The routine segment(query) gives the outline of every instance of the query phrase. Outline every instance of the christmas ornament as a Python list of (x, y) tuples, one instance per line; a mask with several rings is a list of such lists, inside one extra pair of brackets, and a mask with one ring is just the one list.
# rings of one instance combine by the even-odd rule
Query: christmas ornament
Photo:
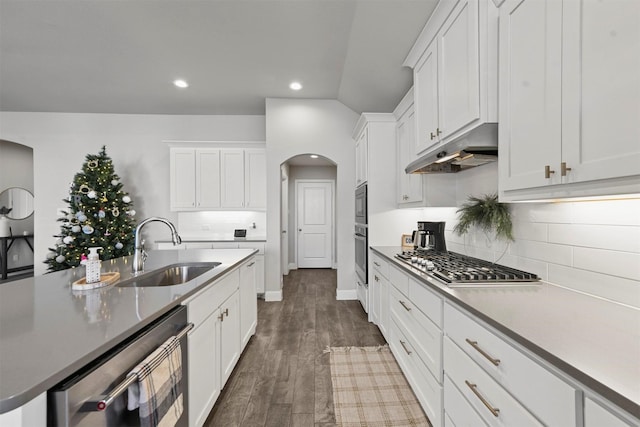
[(66, 259), (67, 258), (63, 255), (59, 255), (54, 259), (59, 263), (63, 263)]
[(54, 252), (48, 252), (46, 256), (47, 260), (51, 260), (55, 258), (56, 257), (56, 253)]
[(92, 190), (87, 193), (87, 197), (89, 197), (91, 199), (95, 199), (97, 196), (96, 192), (93, 190)]
[(75, 225), (70, 229), (75, 233), (79, 233), (81, 231), (81, 227), (79, 225)]
[(131, 202), (131, 198), (128, 196), (124, 196), (122, 199), (123, 202), (125, 203), (129, 203)]
[(97, 215), (98, 215), (99, 218), (105, 218), (106, 214), (103, 210), (99, 210)]
[(79, 222), (85, 222), (87, 220), (87, 216), (83, 214), (79, 216), (78, 219)]
[(113, 186), (116, 186), (118, 183), (119, 182), (115, 179), (114, 178), (111, 182), (112, 187)]
[(121, 242), (117, 242), (115, 245), (115, 248), (119, 250), (123, 248), (123, 244)]
[(136, 212), (135, 210), (132, 210), (128, 211), (128, 214), (133, 217), (134, 215), (135, 217)]
[(79, 188), (79, 192), (84, 194), (88, 194), (91, 190), (86, 184), (82, 184)]
[(112, 214), (114, 217), (118, 217), (120, 214), (119, 209), (117, 207), (113, 207), (115, 208), (112, 208)]
[(84, 234), (92, 234), (94, 232), (94, 228), (93, 227), (89, 225), (86, 225), (82, 227), (82, 230)]
[(94, 169), (98, 167), (98, 161), (96, 160), (92, 160), (87, 163), (87, 164), (90, 169)]
[(73, 242), (74, 238), (71, 236), (67, 236), (63, 238), (63, 242), (68, 245), (69, 244)]

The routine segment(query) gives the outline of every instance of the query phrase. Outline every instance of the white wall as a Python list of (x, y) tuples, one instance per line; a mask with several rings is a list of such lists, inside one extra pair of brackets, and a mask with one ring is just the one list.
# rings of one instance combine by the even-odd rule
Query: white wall
[[(537, 274), (544, 280), (576, 290), (640, 308), (640, 199), (630, 200), (548, 203), (529, 203), (511, 204), (515, 242), (509, 245), (504, 256), (498, 263)], [(446, 220), (446, 244), (449, 250), (495, 262), (504, 252), (506, 244), (480, 232), (474, 231), (463, 238), (451, 232), (457, 222), (456, 208), (424, 208), (420, 214), (423, 220)], [(497, 162), (457, 174), (459, 203), (464, 202), (469, 195), (478, 196), (497, 191)]]
[(355, 147), (351, 135), (353, 129), (358, 118), (357, 114), (336, 100), (272, 99), (266, 99), (267, 192), (267, 221), (266, 272), (266, 299), (281, 298), (280, 221), (280, 164), (299, 154), (315, 153), (327, 158), (337, 164), (336, 202), (337, 250), (341, 255), (338, 260), (337, 282), (338, 294), (342, 291), (354, 289), (354, 246), (353, 233), (354, 219)]
[[(59, 225), (56, 221), (57, 209), (67, 207), (61, 200), (68, 196), (68, 189), (76, 172), (80, 170), (87, 154), (98, 153), (102, 146), (106, 145), (108, 155), (113, 159), (116, 173), (121, 177), (125, 191), (129, 192), (133, 199), (138, 220), (150, 216), (163, 216), (173, 221), (177, 221), (177, 213), (169, 211), (169, 148), (162, 140), (219, 141), (265, 141), (264, 116), (197, 116), (40, 113), (0, 112), (0, 138), (26, 145), (34, 149), (35, 225), (35, 274), (42, 274), (47, 268), (40, 260), (44, 260), (48, 248), (55, 240), (52, 236), (59, 232)], [(145, 233), (148, 241), (164, 238), (166, 230), (160, 227), (150, 227)]]

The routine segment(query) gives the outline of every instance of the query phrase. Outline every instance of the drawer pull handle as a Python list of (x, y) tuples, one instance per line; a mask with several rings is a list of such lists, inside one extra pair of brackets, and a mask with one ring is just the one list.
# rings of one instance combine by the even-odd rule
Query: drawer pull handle
[(496, 359), (492, 357), (487, 353), (479, 347), (477, 341), (473, 341), (467, 338), (466, 342), (487, 359), (495, 366), (499, 366), (500, 362), (500, 359)]
[(469, 382), (470, 381), (465, 380), (466, 385), (470, 388), (473, 393), (478, 397), (485, 406), (495, 417), (499, 417), (499, 408), (494, 408), (480, 393), (477, 389), (477, 385)]
[(224, 313), (221, 313), (218, 317), (218, 318), (220, 321), (224, 321)]
[(376, 261), (374, 261), (374, 265), (377, 265), (375, 266), (380, 267), (380, 263), (379, 265)]
[(399, 301), (399, 302), (403, 307), (406, 311), (411, 311), (411, 307), (408, 307), (404, 301), (400, 300)]
[(380, 279), (379, 278), (377, 275), (374, 275), (374, 280), (377, 282), (379, 282)]
[(228, 317), (229, 315), (229, 310), (227, 307), (224, 311), (224, 315)]
[(407, 349), (406, 344), (404, 341), (400, 340), (399, 341), (405, 351), (408, 355), (411, 355), (412, 352), (411, 351)]
[(249, 263), (247, 267), (251, 267), (255, 264), (255, 260), (254, 262), (251, 262), (250, 265)]

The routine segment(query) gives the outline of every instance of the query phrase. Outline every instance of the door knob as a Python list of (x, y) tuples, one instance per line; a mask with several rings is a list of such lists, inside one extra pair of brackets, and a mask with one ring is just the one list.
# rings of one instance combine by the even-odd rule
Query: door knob
[(302, 230), (300, 227), (298, 231), (301, 232)]

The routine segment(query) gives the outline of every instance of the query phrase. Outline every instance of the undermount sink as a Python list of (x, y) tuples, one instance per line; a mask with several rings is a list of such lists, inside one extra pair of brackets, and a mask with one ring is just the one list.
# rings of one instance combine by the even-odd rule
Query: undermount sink
[(117, 286), (128, 287), (151, 287), (170, 286), (182, 284), (194, 279), (213, 268), (219, 266), (221, 262), (201, 262), (199, 263), (186, 263), (174, 264), (142, 274), (136, 277), (117, 284)]

